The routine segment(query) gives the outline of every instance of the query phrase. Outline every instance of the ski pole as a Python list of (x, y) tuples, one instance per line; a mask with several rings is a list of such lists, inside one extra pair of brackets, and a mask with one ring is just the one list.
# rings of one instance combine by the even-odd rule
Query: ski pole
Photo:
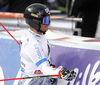
[(11, 34), (1, 23), (0, 24), (10, 36), (16, 41), (19, 46), (20, 44)]
[(0, 81), (5, 81), (16, 80), (29, 79), (41, 78), (48, 77), (56, 77), (61, 75), (56, 74), (58, 75), (50, 75), (38, 76), (28, 77), (16, 78), (4, 79), (0, 79)]

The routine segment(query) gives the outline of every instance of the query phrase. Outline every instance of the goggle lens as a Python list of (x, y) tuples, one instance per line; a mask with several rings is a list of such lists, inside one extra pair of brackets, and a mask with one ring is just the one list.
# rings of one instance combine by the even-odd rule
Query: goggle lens
[(49, 25), (50, 21), (50, 16), (47, 16), (43, 18), (43, 20), (42, 24)]

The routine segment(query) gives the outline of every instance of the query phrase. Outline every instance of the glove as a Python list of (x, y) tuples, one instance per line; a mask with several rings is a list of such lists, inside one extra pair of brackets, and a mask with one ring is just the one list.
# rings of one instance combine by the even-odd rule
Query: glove
[(55, 78), (51, 78), (50, 80), (52, 85), (56, 82), (56, 79)]
[(76, 75), (76, 71), (75, 73), (74, 70), (70, 71), (69, 69), (64, 68), (58, 73), (60, 74), (60, 78), (61, 78), (68, 81), (73, 81), (71, 80), (75, 79)]

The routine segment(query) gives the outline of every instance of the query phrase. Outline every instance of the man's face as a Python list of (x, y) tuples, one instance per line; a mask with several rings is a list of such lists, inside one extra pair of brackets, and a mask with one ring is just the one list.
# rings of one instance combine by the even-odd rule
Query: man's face
[(50, 25), (50, 16), (45, 16), (47, 17), (44, 17), (42, 22), (40, 30), (42, 30), (44, 32), (48, 30), (48, 26)]
[(41, 26), (40, 30), (42, 30), (44, 32), (48, 30), (48, 26), (50, 25), (45, 25), (41, 24)]

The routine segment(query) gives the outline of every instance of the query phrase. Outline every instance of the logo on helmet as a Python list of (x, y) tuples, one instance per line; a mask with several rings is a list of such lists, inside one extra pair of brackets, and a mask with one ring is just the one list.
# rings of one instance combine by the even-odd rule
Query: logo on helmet
[(40, 16), (43, 14), (43, 9), (41, 12), (39, 9), (37, 15)]
[(47, 14), (50, 14), (50, 12), (48, 8), (45, 9), (45, 10)]
[(31, 13), (31, 16), (37, 17), (39, 16), (33, 13)]

